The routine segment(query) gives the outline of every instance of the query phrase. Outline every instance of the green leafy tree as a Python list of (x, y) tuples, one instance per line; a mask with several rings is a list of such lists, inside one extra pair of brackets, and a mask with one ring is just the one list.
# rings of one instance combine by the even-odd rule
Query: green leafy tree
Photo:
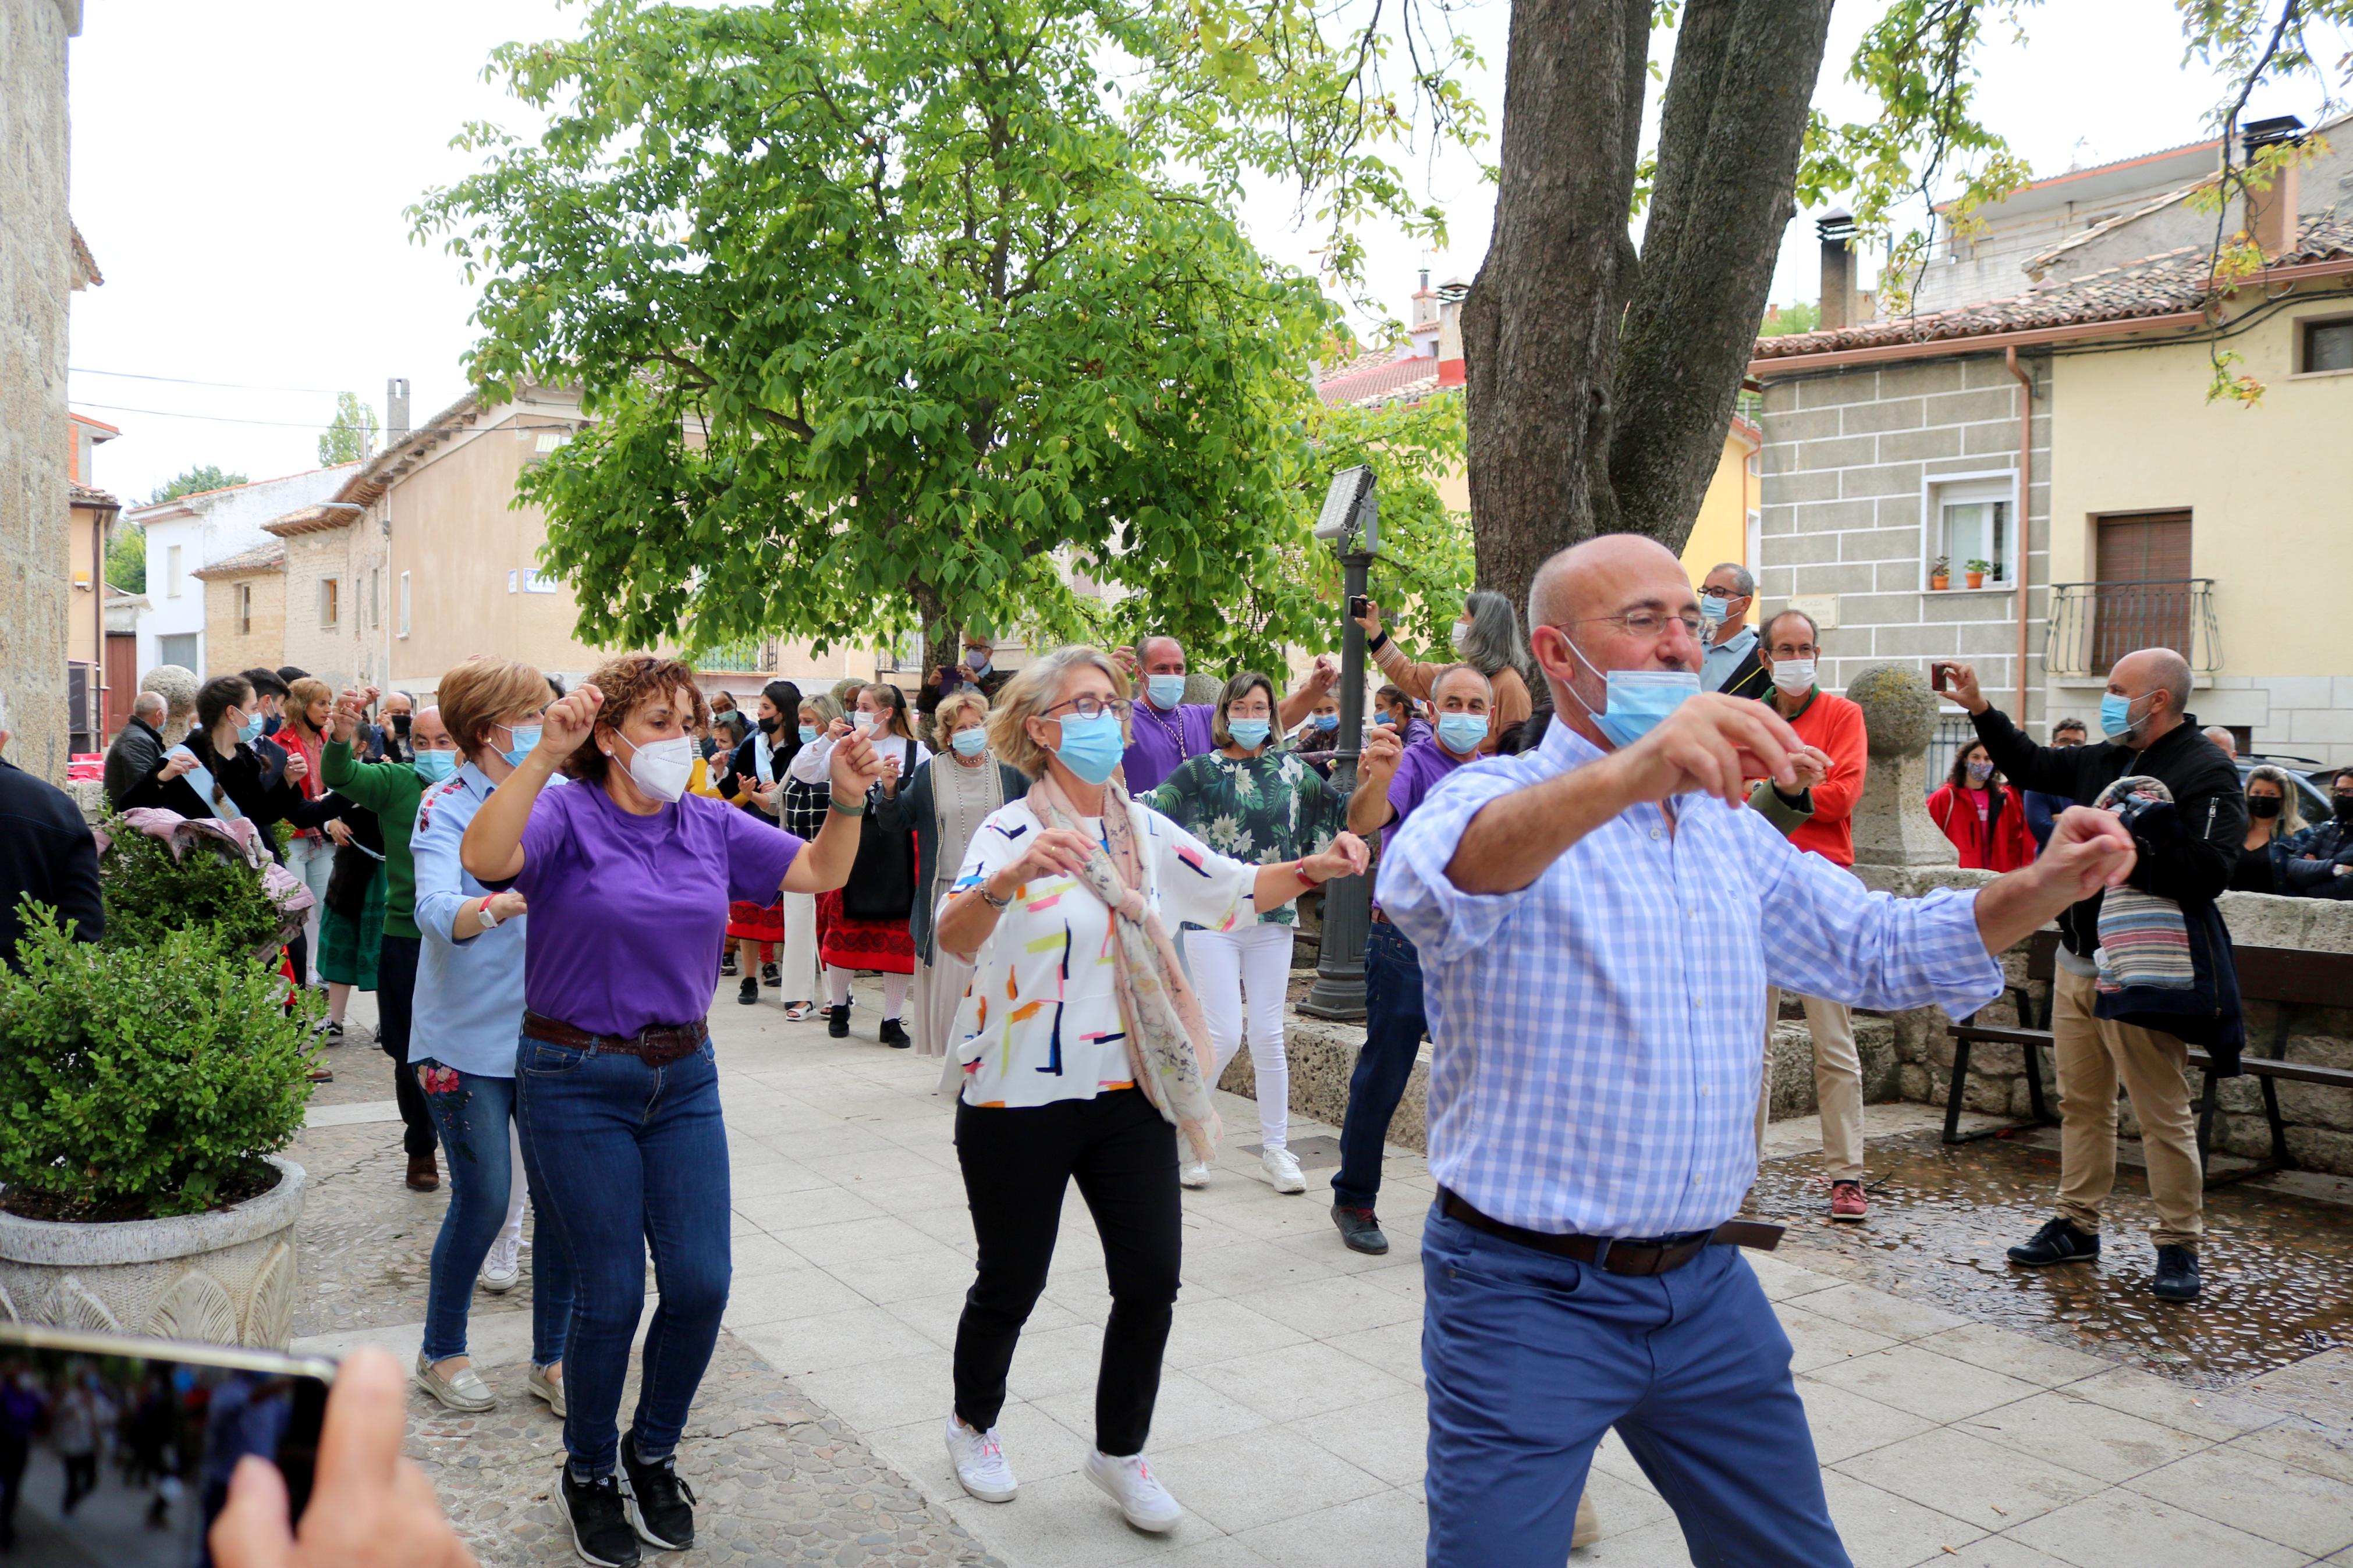
[(144, 594), (146, 575), (143, 531), (137, 526), (118, 523), (113, 528), (108, 542), (105, 561), (105, 578), (110, 585), (127, 594)]
[(380, 429), (373, 408), (350, 391), (338, 394), (336, 411), (327, 428), (319, 436), (317, 447), (319, 465), (328, 467), (363, 460), (373, 454)]
[[(591, 424), (521, 484), (550, 519), (545, 563), (576, 585), (585, 637), (648, 646), (683, 634), (691, 647), (772, 632), (864, 647), (922, 626), (934, 665), (965, 619), (1023, 625), (1047, 638), (1166, 628), (1211, 658), (1271, 659), (1284, 642), (1327, 638), (1331, 564), (1308, 558), (1306, 531), (1327, 460), (1307, 370), (1337, 314), (1312, 280), (1256, 253), (1211, 185), (1176, 172), (1193, 132), (1162, 98), (1120, 96), (1101, 62), (1114, 47), (1150, 60), (1163, 50), (1162, 25), (1072, 0), (818, 0), (703, 9), (607, 0), (590, 8), (579, 42), (505, 47), (493, 67), (549, 123), (535, 143), (477, 125), (464, 140), (490, 154), (482, 174), (427, 198), (415, 216), (484, 282), (471, 374), (485, 385), (557, 380), (579, 386)], [(1092, 599), (1068, 585), (1074, 566), (1112, 592)]]
[(227, 472), (214, 465), (205, 465), (191, 468), (153, 491), (148, 505), (159, 504), (185, 495), (234, 487), (248, 482), (246, 474)]
[(1811, 301), (1799, 301), (1779, 309), (1777, 313), (1770, 313), (1757, 330), (1759, 337), (1769, 337), (1802, 333), (1814, 331), (1820, 322), (1820, 305)]

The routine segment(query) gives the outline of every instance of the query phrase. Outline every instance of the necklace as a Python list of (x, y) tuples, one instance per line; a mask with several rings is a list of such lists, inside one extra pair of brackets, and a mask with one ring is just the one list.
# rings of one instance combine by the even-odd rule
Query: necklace
[(1170, 740), (1180, 760), (1189, 760), (1190, 753), (1181, 723), (1171, 725), (1166, 718), (1146, 700), (1139, 705)]

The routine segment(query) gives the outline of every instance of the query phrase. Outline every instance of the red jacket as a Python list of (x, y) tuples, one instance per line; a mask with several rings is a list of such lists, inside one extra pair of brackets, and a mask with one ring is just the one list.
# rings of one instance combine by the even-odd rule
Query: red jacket
[(1957, 848), (1959, 867), (2005, 872), (2031, 865), (2036, 858), (2036, 847), (2026, 823), (2023, 797), (2016, 788), (2004, 783), (1990, 794), (1989, 820), (1981, 822), (1973, 802), (1947, 782), (1926, 798), (1927, 813)]
[[(1851, 867), (1854, 860), (1851, 817), (1863, 790), (1867, 770), (1867, 736), (1862, 710), (1851, 700), (1818, 689), (1796, 717), (1788, 721), (1801, 741), (1826, 752), (1833, 763), (1826, 780), (1811, 788), (1813, 816), (1789, 832), (1789, 842), (1799, 850), (1815, 852), (1842, 867)], [(1769, 692), (1763, 700), (1772, 705)]]

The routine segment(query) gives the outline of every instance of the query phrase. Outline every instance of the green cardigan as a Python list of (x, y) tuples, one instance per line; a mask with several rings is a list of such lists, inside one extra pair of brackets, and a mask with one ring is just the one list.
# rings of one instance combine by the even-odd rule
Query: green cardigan
[(387, 934), (414, 939), (420, 937), (414, 917), (415, 875), (410, 843), (425, 784), (409, 763), (354, 762), (351, 743), (332, 740), (322, 749), (321, 781), (328, 787), (378, 816), (385, 856), (386, 889), (384, 931)]

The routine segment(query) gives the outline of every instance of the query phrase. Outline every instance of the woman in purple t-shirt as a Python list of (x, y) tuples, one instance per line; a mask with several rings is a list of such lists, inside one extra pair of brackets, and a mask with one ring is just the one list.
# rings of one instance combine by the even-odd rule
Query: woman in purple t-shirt
[[(557, 1489), (579, 1550), (590, 1562), (635, 1562), (638, 1536), (665, 1551), (692, 1544), (692, 1499), (675, 1477), (674, 1449), (716, 1338), (730, 1284), (728, 1154), (705, 1016), (713, 996), (730, 902), (839, 888), (855, 859), (864, 798), (881, 766), (862, 737), (837, 745), (831, 757), (832, 812), (811, 842), (718, 800), (685, 793), (695, 754), (690, 731), (708, 712), (687, 664), (641, 654), (615, 658), (543, 714), (541, 742), (484, 802), (460, 842), (463, 866), (486, 886), (522, 891), (533, 911), (524, 951), (525, 1012), (517, 1059), (515, 1115), (533, 1194), (575, 1268), (576, 1298), (565, 1359), (567, 1462)], [(650, 1244), (660, 1300), (647, 1334), (642, 1390), (628, 1443), (618, 1442), (617, 1422), (630, 1342), (643, 1307), (644, 1252)], [(543, 790), (559, 768), (578, 783), (572, 788)], [(617, 1462), (630, 1481), (626, 1500), (615, 1477)]]

